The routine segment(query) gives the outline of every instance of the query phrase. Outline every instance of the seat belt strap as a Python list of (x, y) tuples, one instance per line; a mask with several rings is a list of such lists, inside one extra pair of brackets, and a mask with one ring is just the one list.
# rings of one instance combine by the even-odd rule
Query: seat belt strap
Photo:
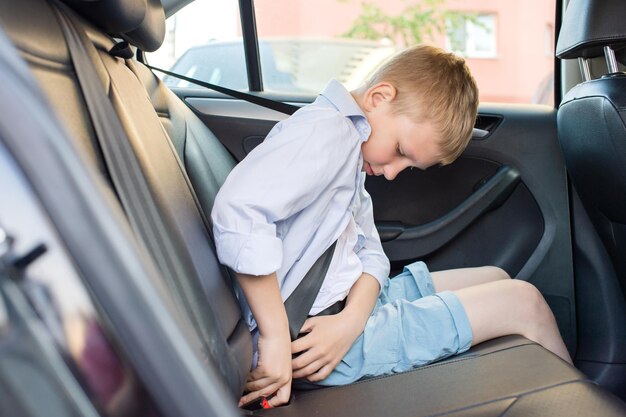
[(138, 51), (138, 61), (140, 62), (153, 71), (158, 71), (167, 75), (195, 84), (224, 94), (242, 100), (289, 115), (295, 113), (300, 107), (286, 103), (269, 99), (251, 94), (231, 89), (186, 76), (150, 65), (145, 60), (142, 51)]
[(335, 241), (320, 257), (313, 265), (296, 288), (284, 303), (288, 318), (291, 341), (296, 340), (304, 323), (307, 318), (315, 300), (319, 292), (333, 257), (337, 241)]

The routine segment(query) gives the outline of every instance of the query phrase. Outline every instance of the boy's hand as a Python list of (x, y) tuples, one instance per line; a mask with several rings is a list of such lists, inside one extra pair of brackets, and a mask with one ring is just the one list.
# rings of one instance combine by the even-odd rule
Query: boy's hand
[(291, 343), (291, 350), (293, 354), (302, 353), (292, 361), (293, 378), (305, 378), (311, 382), (318, 382), (327, 377), (338, 364), (364, 329), (367, 317), (360, 317), (345, 310), (335, 315), (312, 317), (306, 320), (300, 333), (309, 333)]
[(273, 407), (285, 404), (289, 401), (290, 396), (292, 376), (291, 361), (290, 338), (288, 332), (283, 335), (268, 337), (259, 336), (258, 345), (258, 366), (249, 374), (245, 389), (248, 393), (240, 398), (239, 406), (260, 397), (270, 397), (273, 393), (275, 396), (269, 399), (268, 403)]

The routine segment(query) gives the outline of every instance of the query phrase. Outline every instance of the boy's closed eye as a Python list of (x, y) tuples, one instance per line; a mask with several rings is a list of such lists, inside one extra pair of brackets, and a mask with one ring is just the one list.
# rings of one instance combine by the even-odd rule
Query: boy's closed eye
[[(407, 157), (406, 155), (401, 148), (399, 142), (396, 147), (396, 153), (401, 157)], [(408, 167), (410, 168), (408, 169), (413, 170), (414, 166), (412, 165)]]

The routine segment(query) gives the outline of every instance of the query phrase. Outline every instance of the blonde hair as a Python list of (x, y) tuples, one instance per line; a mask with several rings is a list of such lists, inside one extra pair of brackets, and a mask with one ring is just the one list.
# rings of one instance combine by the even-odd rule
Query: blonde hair
[(380, 82), (388, 82), (396, 88), (397, 94), (393, 102), (393, 112), (397, 114), (406, 114), (421, 121), (426, 120), (432, 121), (434, 125), (441, 133), (440, 144), (442, 151), (442, 164), (448, 164), (457, 159), (469, 143), (477, 114), (478, 104), (478, 89), (464, 59), (434, 46), (426, 45), (417, 45), (401, 51), (380, 67), (366, 84), (366, 89)]

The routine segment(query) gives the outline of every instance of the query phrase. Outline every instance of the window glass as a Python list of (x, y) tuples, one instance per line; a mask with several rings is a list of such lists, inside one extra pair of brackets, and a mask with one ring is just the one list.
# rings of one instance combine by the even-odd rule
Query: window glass
[(350, 89), (355, 88), (369, 76), (377, 66), (397, 50), (418, 43), (431, 43), (464, 56), (478, 83), (481, 101), (553, 104), (553, 46), (549, 46), (552, 53), (546, 54), (546, 39), (554, 40), (555, 0), (424, 0), (411, 2), (403, 0), (318, 0), (314, 2), (305, 0), (254, 0), (265, 90), (317, 94), (331, 78), (338, 79)]
[[(166, 40), (157, 52), (146, 54), (150, 64), (190, 77), (234, 89), (248, 89), (238, 2), (234, 0), (224, 0), (219, 2), (208, 0), (196, 0), (166, 20)], [(190, 83), (168, 76), (163, 76), (164, 83), (171, 87), (191, 87)]]

